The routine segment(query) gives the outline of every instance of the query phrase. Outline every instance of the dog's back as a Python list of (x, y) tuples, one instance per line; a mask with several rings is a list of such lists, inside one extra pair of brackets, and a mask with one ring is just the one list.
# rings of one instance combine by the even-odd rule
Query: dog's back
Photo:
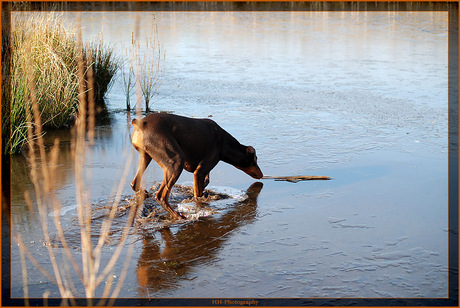
[(144, 146), (159, 146), (172, 139), (176, 140), (184, 154), (187, 160), (195, 161), (200, 160), (212, 155), (218, 155), (222, 146), (222, 134), (226, 133), (218, 124), (209, 119), (201, 119), (189, 118), (173, 114), (159, 113), (155, 113), (147, 116), (141, 120), (134, 119), (132, 123), (135, 129), (132, 135), (132, 142), (134, 146), (140, 148)]

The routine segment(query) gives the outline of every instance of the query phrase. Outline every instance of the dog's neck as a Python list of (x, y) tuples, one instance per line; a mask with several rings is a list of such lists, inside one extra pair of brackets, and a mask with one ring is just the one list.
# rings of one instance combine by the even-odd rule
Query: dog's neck
[(235, 138), (225, 131), (224, 130), (223, 137), (223, 143), (221, 155), (221, 160), (232, 165), (237, 167), (241, 166), (241, 163), (245, 161), (246, 155), (246, 149), (247, 147), (239, 143)]

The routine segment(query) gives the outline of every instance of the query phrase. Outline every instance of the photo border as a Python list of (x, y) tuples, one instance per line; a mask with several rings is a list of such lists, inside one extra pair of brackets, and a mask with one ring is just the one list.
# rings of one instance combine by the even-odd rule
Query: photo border
[[(364, 11), (368, 12), (379, 11), (447, 11), (449, 20), (448, 37), (448, 171), (448, 298), (243, 298), (239, 299), (217, 298), (165, 298), (153, 299), (135, 298), (131, 299), (123, 298), (116, 299), (114, 306), (285, 306), (379, 306), (383, 307), (408, 306), (458, 306), (458, 190), (459, 186), (458, 177), (459, 170), (458, 159), (458, 89), (459, 83), (458, 62), (459, 58), (458, 47), (458, 29), (459, 3), (454, 1), (426, 2), (394, 1), (393, 2), (381, 1), (374, 2), (360, 1), (349, 2), (335, 1), (318, 2), (314, 1), (301, 2), (295, 1), (252, 1), (248, 2), (228, 1), (193, 1), (171, 2), (166, 1), (148, 2), (102, 2), (85, 2), (72, 1), (68, 2), (2, 2), (2, 66), (9, 61), (8, 49), (3, 46), (9, 46), (10, 32), (10, 13), (17, 11), (211, 11), (335, 11), (353, 12)], [(2, 233), (2, 268), (2, 306), (24, 306), (25, 302), (23, 298), (11, 298), (10, 293), (11, 288), (10, 255), (11, 243), (10, 222), (10, 157), (4, 154), (5, 140), (8, 136), (2, 126), (2, 160), (1, 164), (2, 182), (2, 211), (1, 215)], [(43, 305), (45, 299), (37, 298), (29, 298), (30, 306)], [(48, 298), (46, 302), (51, 306), (60, 306), (61, 299)], [(86, 299), (76, 299), (77, 305), (86, 305)], [(2, 102), (2, 115), (7, 107)], [(5, 81), (2, 77), (2, 91)]]

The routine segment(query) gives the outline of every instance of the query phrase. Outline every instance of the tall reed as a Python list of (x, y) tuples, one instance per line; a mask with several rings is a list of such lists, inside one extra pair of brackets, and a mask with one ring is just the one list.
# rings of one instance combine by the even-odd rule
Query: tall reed
[[(148, 37), (146, 43), (141, 56), (141, 47), (138, 40), (133, 36), (130, 47), (123, 51), (123, 65), (121, 65), (123, 91), (125, 92), (127, 111), (131, 110), (130, 98), (136, 86), (139, 88), (145, 103), (145, 112), (150, 112), (150, 102), (159, 89), (164, 76), (165, 69), (164, 65), (165, 61), (165, 52), (162, 53), (160, 44), (157, 38), (158, 34), (156, 30), (156, 26), (154, 26), (155, 34), (154, 38)], [(136, 108), (141, 107), (136, 104)]]
[[(9, 143), (6, 148), (11, 153), (17, 153), (26, 139), (27, 129), (32, 123), (26, 120), (26, 113), (31, 107), (30, 102), (26, 99), (30, 94), (32, 86), (36, 92), (36, 98), (39, 103), (43, 127), (61, 127), (66, 125), (71, 115), (75, 114), (78, 106), (76, 95), (78, 86), (76, 72), (77, 65), (76, 58), (77, 51), (74, 34), (67, 32), (55, 17), (33, 17), (26, 20), (19, 18), (12, 18), (11, 45), (10, 82), (11, 90), (9, 95), (10, 101), (5, 103), (10, 104), (9, 117), (4, 118), (4, 125), (11, 128)], [(33, 85), (26, 80), (26, 73), (28, 69), (33, 76)], [(29, 64), (25, 59), (30, 59)]]
[[(27, 140), (27, 128), (33, 124), (26, 119), (26, 111), (31, 108), (30, 102), (26, 99), (29, 95), (32, 86), (36, 92), (36, 98), (42, 120), (42, 125), (44, 129), (60, 128), (69, 125), (69, 119), (76, 117), (78, 110), (78, 79), (77, 75), (78, 65), (77, 61), (78, 49), (75, 31), (67, 30), (63, 25), (59, 17), (53, 14), (11, 18), (11, 60), (9, 64), (9, 79), (10, 88), (9, 95), (3, 96), (10, 101), (3, 102), (10, 105), (8, 113), (2, 120), (3, 127), (10, 127), (10, 133), (5, 150), (11, 154), (20, 152), (23, 145)], [(90, 66), (94, 73), (94, 98), (96, 103), (103, 106), (103, 99), (105, 94), (109, 90), (119, 65), (112, 48), (100, 42), (90, 43), (82, 49), (85, 62), (85, 75)], [(26, 71), (30, 68), (33, 79), (33, 86), (26, 80)], [(87, 78), (85, 77), (85, 93), (89, 91)], [(25, 62), (27, 57), (31, 62)], [(30, 53), (30, 58), (25, 56)]]
[[(161, 54), (161, 47), (159, 42), (156, 38), (159, 36), (156, 34), (154, 38), (147, 38), (146, 45), (146, 50), (143, 57), (139, 59), (140, 68), (140, 72), (139, 80), (141, 91), (144, 98), (145, 104), (145, 111), (148, 112), (150, 111), (150, 101), (153, 97), (157, 91), (161, 84), (162, 79), (164, 74), (164, 65), (165, 53)], [(155, 26), (155, 33), (157, 31)]]
[(131, 42), (131, 46), (126, 50), (122, 50), (123, 58), (122, 64), (120, 66), (121, 75), (122, 79), (122, 88), (124, 93), (126, 97), (126, 108), (129, 112), (131, 109), (130, 98), (133, 93), (136, 82), (135, 69), (135, 57), (138, 53), (138, 51), (134, 49), (138, 46), (135, 44), (134, 33)]
[[(158, 37), (158, 29), (154, 20), (151, 26), (154, 32), (153, 37), (147, 37), (145, 46), (141, 46), (138, 38), (133, 32), (130, 46), (121, 50), (123, 60), (120, 67), (122, 88), (126, 98), (126, 110), (131, 111), (131, 105), (130, 98), (136, 88), (139, 89), (145, 103), (145, 113), (150, 112), (150, 102), (159, 89), (165, 73), (165, 52), (161, 50), (161, 46)], [(139, 101), (137, 101), (135, 107), (136, 111), (140, 109)]]

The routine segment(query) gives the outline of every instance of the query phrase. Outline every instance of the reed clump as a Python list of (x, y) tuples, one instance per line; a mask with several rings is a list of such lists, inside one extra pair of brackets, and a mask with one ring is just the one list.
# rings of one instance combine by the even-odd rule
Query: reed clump
[[(8, 83), (11, 89), (4, 97), (10, 108), (6, 108), (6, 114), (3, 118), (3, 127), (10, 127), (10, 135), (4, 139), (8, 140), (5, 151), (11, 154), (20, 152), (27, 139), (27, 128), (33, 124), (26, 119), (26, 109), (30, 111), (31, 105), (27, 98), (33, 85), (44, 129), (60, 128), (68, 126), (70, 120), (75, 118), (79, 110), (78, 96), (79, 92), (77, 60), (80, 52), (84, 60), (85, 83), (85, 96), (91, 90), (94, 96), (94, 100), (98, 106), (104, 107), (104, 96), (111, 87), (113, 78), (119, 67), (118, 59), (114, 56), (114, 49), (105, 45), (102, 41), (89, 43), (83, 48), (79, 48), (75, 32), (67, 29), (62, 25), (62, 21), (55, 14), (49, 14), (45, 17), (39, 15), (22, 18), (11, 18), (11, 60), (9, 64)], [(86, 72), (91, 66), (94, 76), (94, 87), (90, 89)], [(26, 73), (29, 69), (32, 73), (31, 80), (26, 80)]]
[(153, 97), (157, 91), (161, 84), (162, 79), (164, 72), (164, 66), (162, 66), (162, 59), (166, 58), (164, 52), (162, 57), (161, 49), (159, 42), (155, 39), (151, 39), (149, 38), (146, 43), (146, 51), (143, 57), (139, 61), (140, 74), (139, 79), (141, 91), (144, 98), (145, 104), (145, 111), (150, 113), (150, 101)]
[(133, 32), (132, 42), (131, 46), (126, 50), (122, 50), (122, 56), (123, 60), (120, 66), (121, 75), (122, 81), (122, 88), (124, 93), (126, 97), (126, 106), (127, 112), (131, 110), (130, 98), (134, 92), (135, 84), (136, 84), (135, 65), (134, 60), (137, 56), (138, 51), (136, 48), (134, 37), (134, 33)]
[[(165, 71), (165, 53), (161, 48), (160, 42), (158, 40), (158, 31), (156, 25), (152, 24), (154, 36), (146, 38), (145, 46), (141, 46), (138, 40), (132, 37), (131, 44), (127, 49), (122, 51), (123, 57), (121, 68), (122, 89), (126, 97), (126, 107), (129, 112), (131, 108), (130, 98), (137, 86), (144, 99), (145, 105), (145, 112), (148, 113), (151, 111), (151, 100), (157, 92), (162, 83)], [(140, 108), (136, 103), (135, 109)]]
[(114, 48), (106, 45), (101, 39), (88, 43), (84, 50), (84, 56), (92, 58), (92, 62), (87, 60), (87, 66), (91, 64), (94, 76), (94, 99), (97, 106), (105, 106), (104, 98), (112, 86), (114, 81), (114, 77), (120, 67), (121, 61), (115, 54)]

